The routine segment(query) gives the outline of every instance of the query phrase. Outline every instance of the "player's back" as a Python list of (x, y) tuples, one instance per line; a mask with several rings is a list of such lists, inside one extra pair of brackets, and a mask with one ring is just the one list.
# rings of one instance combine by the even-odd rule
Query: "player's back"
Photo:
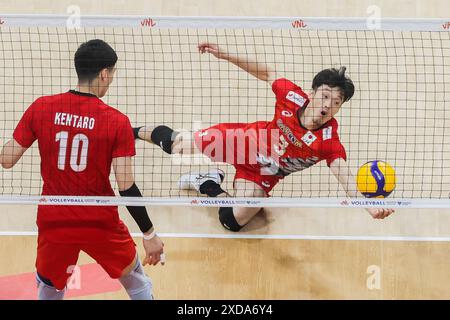
[(113, 148), (118, 128), (123, 126), (124, 117), (121, 113), (105, 104), (97, 97), (72, 91), (64, 94), (40, 98), (36, 103), (34, 114), (37, 119), (32, 122), (38, 126), (40, 122), (44, 125), (36, 130), (41, 158), (41, 171), (44, 182), (43, 195), (74, 195), (85, 196), (89, 195), (108, 196), (114, 195), (109, 179)]
[[(41, 174), (44, 181), (42, 195), (99, 196), (114, 196), (109, 179), (112, 159), (116, 157), (131, 156), (135, 155), (134, 141), (131, 126), (127, 117), (115, 109), (103, 103), (100, 99), (93, 95), (72, 91), (58, 95), (42, 97), (36, 100), (25, 113), (15, 132), (15, 137), (17, 141), (38, 140), (39, 150), (41, 158)], [(38, 226), (43, 230), (50, 229), (61, 235), (66, 228), (107, 228), (119, 222), (117, 207), (71, 206), (53, 206), (43, 205), (38, 208)], [(20, 128), (27, 125), (31, 126), (29, 131)], [(26, 137), (27, 132), (31, 132), (35, 137)]]

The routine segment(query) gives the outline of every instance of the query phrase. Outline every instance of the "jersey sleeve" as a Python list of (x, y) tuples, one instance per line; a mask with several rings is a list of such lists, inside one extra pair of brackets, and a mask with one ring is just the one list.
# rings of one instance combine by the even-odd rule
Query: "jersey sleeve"
[(330, 129), (326, 128), (323, 129), (323, 149), (322, 158), (326, 160), (328, 168), (334, 160), (341, 158), (346, 161), (347, 159), (346, 151), (340, 140), (337, 130), (337, 123), (335, 120), (335, 123)]
[(136, 152), (135, 151), (135, 142), (131, 124), (129, 120), (125, 115), (121, 115), (119, 118), (116, 134), (116, 137), (113, 149), (112, 156), (113, 158), (124, 157), (130, 157), (135, 156)]
[(283, 78), (281, 78), (274, 81), (272, 85), (272, 89), (276, 97), (277, 103), (277, 107), (286, 106), (291, 106), (292, 108), (297, 107), (303, 107), (309, 102), (307, 94), (298, 86), (292, 82)]
[(23, 115), (16, 127), (14, 131), (13, 136), (14, 140), (18, 142), (21, 146), (25, 148), (29, 148), (33, 143), (37, 139), (33, 121), (35, 120), (35, 116), (36, 109), (40, 102), (39, 99), (29, 106)]
[(275, 80), (272, 84), (272, 90), (276, 96), (277, 100), (281, 100), (285, 98), (289, 91), (293, 91), (298, 93), (302, 92), (302, 89), (298, 86), (289, 80), (284, 78), (280, 78)]
[(334, 160), (341, 158), (345, 160), (347, 159), (346, 152), (344, 147), (340, 141), (336, 139), (331, 141), (331, 146), (326, 155), (325, 159), (327, 163), (328, 168)]

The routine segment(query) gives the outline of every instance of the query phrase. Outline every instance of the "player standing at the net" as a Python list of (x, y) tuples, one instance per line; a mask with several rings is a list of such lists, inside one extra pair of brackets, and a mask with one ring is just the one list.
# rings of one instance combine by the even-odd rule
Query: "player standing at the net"
[[(12, 140), (6, 143), (0, 156), (1, 163), (4, 168), (12, 168), (29, 147), (37, 140), (41, 158), (41, 174), (44, 182), (42, 195), (93, 196), (115, 196), (108, 179), (112, 164), (121, 196), (141, 197), (141, 193), (134, 182), (132, 158), (135, 154), (133, 133), (128, 117), (99, 100), (107, 93), (114, 76), (117, 56), (114, 50), (102, 40), (91, 40), (81, 45), (75, 54), (75, 66), (79, 81), (77, 90), (37, 99), (26, 111), (15, 129)], [(84, 251), (98, 262), (112, 278), (118, 278), (126, 290), (131, 299), (145, 300), (152, 299), (152, 282), (145, 274), (135, 248), (135, 244), (127, 228), (119, 218), (117, 206), (39, 206), (37, 218), (38, 232), (38, 243), (36, 263), (39, 299), (63, 299), (67, 279), (72, 275), (68, 272), (76, 265), (80, 251)], [(144, 234), (143, 243), (146, 255), (143, 264), (157, 265), (163, 253), (163, 243), (155, 233), (145, 207), (126, 207)]]
[[(275, 115), (272, 121), (261, 121), (253, 123), (223, 123), (195, 132), (193, 138), (184, 136), (165, 126), (159, 126), (153, 129), (148, 127), (135, 128), (135, 137), (151, 142), (161, 147), (166, 153), (192, 154), (197, 149), (214, 161), (231, 163), (236, 169), (234, 180), (234, 197), (266, 197), (279, 180), (292, 173), (306, 169), (322, 160), (326, 160), (328, 166), (345, 190), (349, 197), (359, 196), (354, 178), (346, 163), (346, 152), (338, 137), (338, 123), (334, 117), (344, 103), (354, 95), (354, 86), (351, 80), (345, 76), (345, 66), (339, 70), (327, 69), (318, 73), (313, 80), (311, 92), (306, 93), (297, 85), (286, 79), (276, 79), (273, 72), (264, 64), (252, 62), (245, 58), (229, 54), (214, 44), (203, 43), (198, 46), (200, 53), (211, 53), (217, 58), (227, 60), (261, 80), (265, 81), (272, 85), (272, 89), (276, 97)], [(189, 174), (181, 177), (180, 184), (181, 189), (194, 189), (211, 197), (230, 196), (219, 186), (225, 176), (221, 170), (214, 170), (209, 172)], [(237, 232), (259, 212), (261, 208), (234, 207), (236, 208), (221, 207), (219, 211), (219, 220), (225, 228)], [(375, 218), (383, 219), (395, 211), (390, 209), (366, 209)]]

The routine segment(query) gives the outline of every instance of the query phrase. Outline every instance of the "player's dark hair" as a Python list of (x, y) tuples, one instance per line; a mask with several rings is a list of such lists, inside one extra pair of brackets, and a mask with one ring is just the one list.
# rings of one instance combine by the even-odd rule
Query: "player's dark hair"
[(114, 67), (118, 59), (117, 54), (111, 46), (102, 40), (98, 39), (94, 39), (81, 44), (77, 51), (76, 51), (74, 59), (76, 71), (80, 82), (90, 81), (96, 78), (101, 70)]
[(351, 99), (354, 93), (355, 89), (352, 80), (345, 75), (346, 67), (342, 66), (340, 69), (332, 68), (323, 70), (316, 74), (314, 78), (312, 83), (312, 87), (314, 91), (322, 85), (327, 85), (332, 88), (336, 87), (340, 88), (340, 90), (344, 97), (343, 101), (345, 102)]

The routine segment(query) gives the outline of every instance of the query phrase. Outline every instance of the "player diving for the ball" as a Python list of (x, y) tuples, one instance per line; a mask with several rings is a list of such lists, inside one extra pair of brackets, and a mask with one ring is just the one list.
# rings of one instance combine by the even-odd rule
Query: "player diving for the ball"
[[(272, 189), (281, 179), (294, 172), (301, 171), (324, 160), (350, 198), (362, 196), (357, 189), (354, 177), (346, 161), (346, 153), (338, 135), (338, 123), (335, 117), (344, 102), (350, 100), (354, 93), (354, 84), (345, 74), (346, 68), (321, 70), (314, 78), (311, 91), (307, 93), (294, 83), (284, 78), (276, 78), (273, 71), (264, 64), (250, 61), (246, 58), (230, 54), (215, 44), (202, 43), (197, 47), (200, 53), (209, 53), (220, 59), (227, 60), (259, 79), (271, 84), (276, 100), (274, 117), (272, 121), (260, 121), (252, 123), (222, 123), (196, 132), (188, 137), (163, 125), (154, 128), (146, 127), (135, 128), (135, 137), (159, 145), (167, 154), (191, 154), (199, 151), (216, 162), (225, 162), (233, 165), (236, 170), (234, 178), (234, 191), (231, 195), (220, 187), (224, 177), (224, 172), (218, 169), (205, 172), (187, 174), (180, 178), (180, 189), (194, 189), (211, 197), (267, 197)], [(239, 232), (262, 208), (244, 207), (220, 207), (219, 212), (219, 220), (226, 229)], [(373, 218), (382, 219), (390, 215), (395, 210), (379, 208), (367, 208)]]

